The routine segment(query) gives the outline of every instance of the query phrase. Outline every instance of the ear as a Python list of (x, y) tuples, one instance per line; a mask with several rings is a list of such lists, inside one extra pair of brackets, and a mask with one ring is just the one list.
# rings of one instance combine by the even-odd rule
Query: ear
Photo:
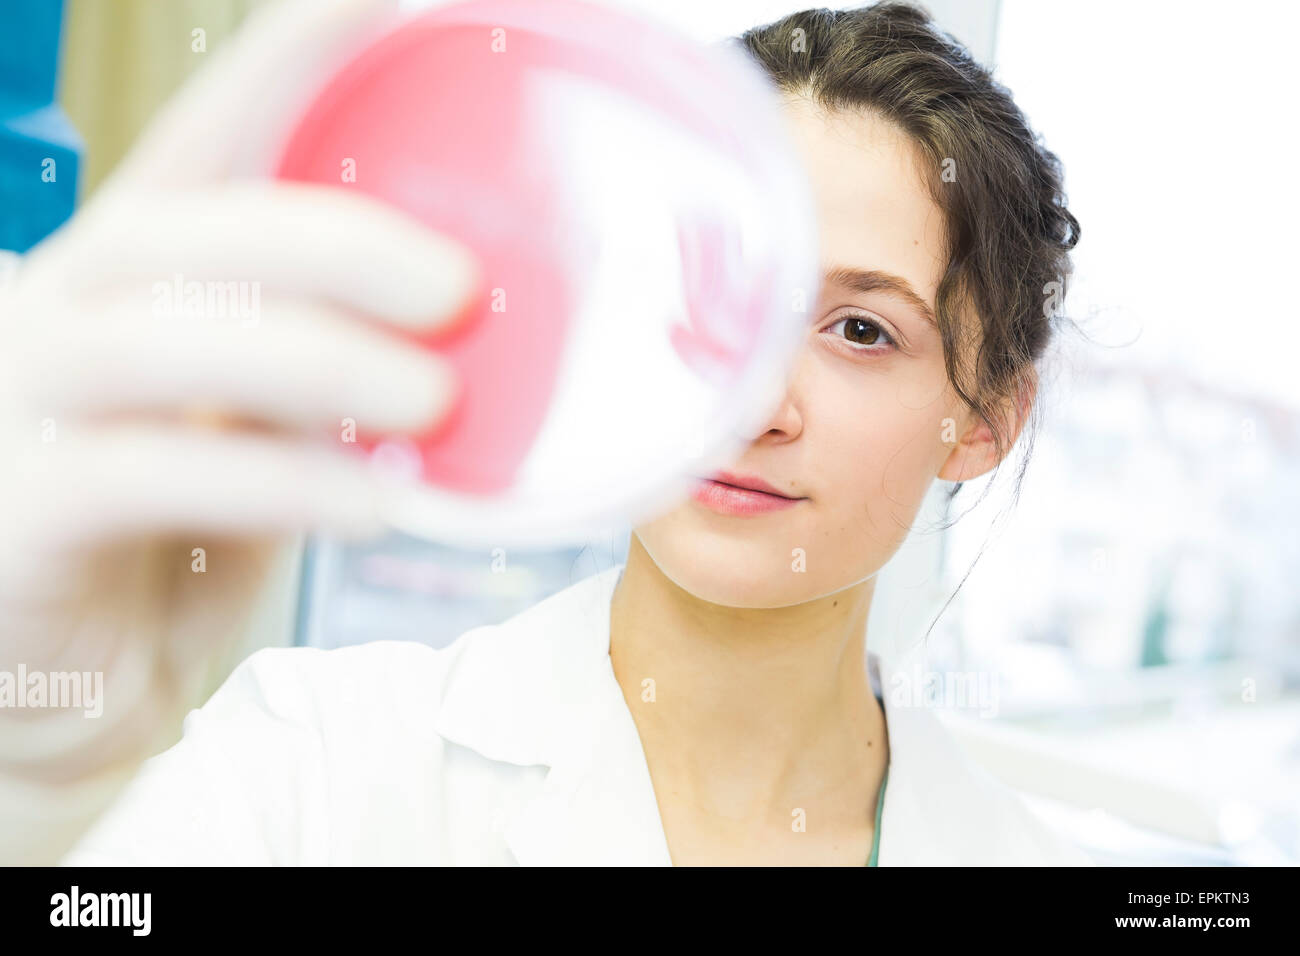
[[(945, 461), (937, 475), (941, 479), (952, 482), (961, 482), (975, 479), (987, 473), (997, 466), (1000, 460), (991, 427), (973, 412), (968, 411), (965, 431)], [(1037, 376), (1029, 374), (1014, 398), (1008, 398), (999, 409), (1007, 439), (1006, 448), (1008, 452), (1014, 445), (1027, 420), (1037, 389)]]

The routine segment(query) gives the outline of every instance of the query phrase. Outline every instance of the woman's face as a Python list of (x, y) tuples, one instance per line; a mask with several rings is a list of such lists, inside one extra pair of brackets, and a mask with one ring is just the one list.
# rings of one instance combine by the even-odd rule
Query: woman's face
[[(947, 378), (939, 332), (928, 319), (944, 265), (944, 218), (926, 191), (917, 156), (903, 133), (871, 114), (826, 113), (805, 99), (787, 98), (785, 111), (810, 172), (818, 207), (825, 281), (783, 400), (728, 472), (759, 478), (799, 501), (788, 508), (747, 515), (721, 513), (693, 498), (634, 529), (641, 544), (667, 578), (704, 601), (735, 607), (779, 607), (805, 602), (859, 582), (877, 572), (899, 548), (934, 477), (963, 481), (992, 467), (984, 441), (966, 432), (974, 419), (954, 393)], [(908, 301), (909, 288), (922, 302)]]

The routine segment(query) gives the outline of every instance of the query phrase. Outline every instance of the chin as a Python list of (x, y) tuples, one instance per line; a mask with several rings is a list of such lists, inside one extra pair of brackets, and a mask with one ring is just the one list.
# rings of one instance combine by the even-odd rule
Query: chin
[(760, 531), (755, 523), (744, 535), (703, 526), (690, 515), (675, 511), (636, 529), (634, 533), (649, 557), (667, 579), (696, 598), (722, 606), (744, 608), (775, 608), (799, 604), (815, 598), (831, 588), (825, 588), (807, 571), (795, 571), (794, 542), (802, 536), (776, 527)]

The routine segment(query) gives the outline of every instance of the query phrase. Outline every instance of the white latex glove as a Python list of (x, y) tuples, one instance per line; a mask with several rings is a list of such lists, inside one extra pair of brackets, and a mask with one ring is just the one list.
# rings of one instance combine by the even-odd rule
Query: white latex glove
[[(242, 635), (274, 553), (309, 530), (357, 536), (379, 530), (374, 503), (383, 486), (342, 441), (344, 418), (367, 430), (418, 429), (443, 415), (455, 383), (445, 363), (381, 326), (434, 326), (454, 314), (470, 292), (476, 268), (465, 249), (364, 196), (339, 188), (278, 184), (249, 177), (251, 147), (271, 142), (321, 66), (381, 22), (390, 5), (373, 0), (305, 0), (260, 10), (164, 110), (93, 202), (24, 259), (0, 300), (0, 672), (103, 672), (103, 711), (0, 708), (0, 863), (55, 862), (148, 757), (174, 737), (208, 671)], [(177, 274), (187, 281), (256, 282), (259, 310), (255, 317), (158, 315), (156, 283), (171, 284)], [(194, 571), (198, 547), (206, 570)]]

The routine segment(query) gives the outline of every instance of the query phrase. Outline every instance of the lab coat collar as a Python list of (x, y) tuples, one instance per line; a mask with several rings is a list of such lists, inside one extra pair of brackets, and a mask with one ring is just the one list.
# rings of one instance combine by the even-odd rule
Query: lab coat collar
[[(436, 725), (439, 735), (496, 761), (549, 767), (542, 789), (507, 820), (503, 835), (521, 865), (672, 865), (642, 744), (609, 657), (611, 599), (623, 569), (621, 564), (591, 576), (547, 598), (501, 624), (473, 629), (454, 644)], [(1044, 861), (1022, 853), (1024, 823), (979, 768), (971, 766), (933, 714), (890, 693), (902, 668), (914, 665), (913, 654), (881, 673), (880, 657), (868, 654), (872, 680), (883, 696), (891, 753), (879, 846), (878, 865), (980, 865)]]
[(478, 629), (462, 637), (446, 681), (436, 727), (441, 736), (493, 759), (523, 766), (544, 764), (550, 768), (541, 790), (510, 819), (503, 830), (507, 844), (520, 865), (672, 865), (638, 732), (615, 676), (608, 652), (610, 604), (623, 565), (617, 565), (554, 594), (501, 624)]

